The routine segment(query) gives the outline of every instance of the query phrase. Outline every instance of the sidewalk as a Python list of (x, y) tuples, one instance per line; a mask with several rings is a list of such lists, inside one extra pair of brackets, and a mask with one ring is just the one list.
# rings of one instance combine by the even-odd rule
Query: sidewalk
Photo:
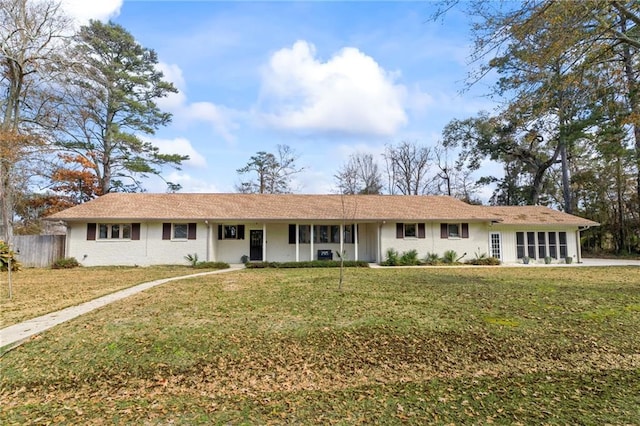
[(62, 323), (94, 310), (148, 289), (168, 282), (202, 276), (236, 271), (244, 268), (244, 266), (233, 265), (228, 269), (218, 270), (157, 280), (140, 284), (123, 290), (118, 291), (78, 305), (73, 306), (19, 323), (0, 330), (0, 356), (9, 350), (19, 345), (31, 336), (38, 334)]

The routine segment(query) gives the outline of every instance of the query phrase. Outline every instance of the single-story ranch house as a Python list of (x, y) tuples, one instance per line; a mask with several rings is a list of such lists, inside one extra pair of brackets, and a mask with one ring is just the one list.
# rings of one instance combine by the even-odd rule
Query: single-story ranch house
[(197, 254), (200, 260), (239, 263), (244, 256), (251, 261), (301, 261), (332, 258), (337, 259), (337, 253), (345, 253), (345, 259), (380, 263), (384, 261), (388, 248), (401, 253), (415, 248), (421, 258), (432, 252), (442, 256), (445, 251), (453, 250), (465, 260), (484, 253), (498, 258), (505, 263), (517, 263), (527, 256), (533, 262), (542, 262), (546, 256), (564, 264), (566, 257), (580, 263), (580, 231), (598, 223), (541, 206), (496, 207), (471, 205), (447, 196), (252, 194), (188, 194), (112, 193), (52, 215), (48, 219), (62, 221), (67, 225), (66, 256), (75, 258), (85, 266), (177, 264), (185, 263), (184, 256)]

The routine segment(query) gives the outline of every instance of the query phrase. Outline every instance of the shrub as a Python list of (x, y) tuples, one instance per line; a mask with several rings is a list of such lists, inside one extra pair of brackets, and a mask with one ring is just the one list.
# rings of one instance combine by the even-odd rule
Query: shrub
[(188, 254), (183, 258), (188, 262), (189, 262), (192, 267), (196, 267), (196, 266), (198, 263), (198, 257), (197, 253), (192, 254)]
[[(290, 262), (250, 262), (246, 264), (246, 268), (250, 269), (273, 268), (333, 268), (341, 266), (341, 262), (337, 260), (329, 261), (331, 260), (314, 260), (312, 261)], [(344, 261), (344, 267), (369, 267), (368, 262), (362, 261)]]
[(447, 250), (444, 254), (442, 259), (443, 263), (448, 264), (453, 264), (457, 263), (458, 257), (456, 251), (452, 250)]
[(11, 270), (16, 271), (20, 270), (21, 266), (20, 262), (16, 258), (16, 253), (10, 249), (9, 245), (4, 241), (0, 240), (0, 271), (7, 271), (9, 263), (11, 263)]
[(227, 263), (223, 262), (218, 262), (205, 261), (201, 262), (198, 262), (194, 265), (192, 266), (196, 269), (227, 269), (231, 266)]
[(386, 260), (381, 263), (384, 266), (395, 266), (399, 265), (400, 260), (399, 258), (399, 254), (396, 249), (390, 248), (389, 248), (386, 253)]
[(424, 263), (428, 265), (437, 265), (441, 263), (440, 256), (436, 253), (434, 253), (428, 252), (424, 259)]
[(419, 265), (420, 263), (419, 259), (418, 258), (418, 253), (416, 249), (413, 249), (402, 253), (399, 262), (401, 265), (405, 265), (409, 266), (414, 265)]
[(62, 258), (57, 260), (53, 262), (52, 267), (52, 269), (70, 269), (74, 268), (79, 267), (81, 266), (79, 262), (73, 257), (70, 257), (66, 258)]
[(484, 256), (486, 257), (475, 258), (467, 261), (464, 263), (471, 265), (482, 265), (491, 266), (500, 265), (500, 260), (494, 257), (488, 257)]

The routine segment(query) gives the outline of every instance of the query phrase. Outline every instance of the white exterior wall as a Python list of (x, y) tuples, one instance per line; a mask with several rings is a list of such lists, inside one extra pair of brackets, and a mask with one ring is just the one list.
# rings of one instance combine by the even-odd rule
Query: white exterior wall
[[(490, 232), (501, 232), (503, 263), (522, 263), (522, 260), (517, 260), (516, 243), (516, 232), (535, 232), (537, 237), (537, 232), (566, 232), (567, 238), (567, 255), (572, 258), (574, 263), (580, 261), (579, 244), (577, 233), (577, 227), (552, 227), (550, 226), (546, 227), (538, 226), (538, 227), (494, 224), (490, 228)], [(530, 263), (544, 263), (544, 259), (535, 259), (531, 258)], [(565, 263), (565, 259), (554, 259), (551, 263)], [(525, 245), (526, 243), (526, 234), (525, 236)]]
[[(238, 240), (218, 240), (216, 223), (197, 223), (196, 240), (162, 240), (162, 222), (140, 223), (140, 240), (100, 240), (90, 241), (86, 239), (87, 223), (73, 223), (68, 225), (66, 257), (74, 257), (85, 266), (127, 265), (186, 264), (185, 255), (197, 254), (200, 260), (240, 263), (242, 256), (250, 254), (250, 230), (264, 230), (265, 256), (263, 260), (282, 262), (296, 261), (296, 244), (289, 244), (289, 223), (245, 223), (245, 238)], [(567, 232), (567, 253), (577, 263), (580, 259), (576, 227), (529, 227), (482, 223), (469, 223), (469, 238), (440, 239), (440, 222), (425, 223), (425, 238), (396, 238), (396, 222), (388, 222), (381, 224), (374, 223), (358, 224), (358, 248), (357, 259), (372, 262), (385, 260), (387, 250), (392, 248), (401, 253), (416, 248), (419, 258), (424, 258), (429, 252), (442, 256), (446, 250), (454, 250), (462, 260), (472, 259), (478, 254), (490, 254), (490, 233), (500, 232), (502, 261), (506, 263), (517, 263), (516, 244), (516, 232)], [(340, 247), (338, 243), (299, 244), (299, 261), (316, 259), (318, 250), (328, 249), (333, 251), (335, 260)], [(344, 244), (347, 260), (356, 260), (355, 244)], [(543, 263), (543, 259), (533, 259), (530, 261)], [(564, 258), (552, 262), (564, 264)]]
[(441, 258), (446, 251), (453, 250), (458, 254), (458, 257), (462, 257), (461, 261), (474, 258), (476, 254), (489, 253), (489, 247), (488, 226), (484, 223), (469, 223), (469, 238), (454, 238), (444, 239), (440, 238), (440, 222), (429, 222), (425, 224), (425, 238), (396, 238), (396, 222), (387, 222), (381, 226), (381, 261), (386, 260), (386, 253), (388, 249), (395, 249), (399, 254), (414, 249), (418, 250), (418, 256), (421, 260), (429, 253), (437, 253)]
[(67, 231), (67, 244), (66, 257), (75, 257), (83, 266), (106, 266), (110, 265), (143, 266), (167, 264), (186, 264), (184, 257), (189, 254), (197, 254), (201, 260), (206, 260), (207, 250), (207, 226), (203, 223), (197, 223), (196, 240), (162, 240), (162, 223), (140, 223), (140, 240), (100, 240), (87, 240), (87, 223), (79, 223), (69, 224)]

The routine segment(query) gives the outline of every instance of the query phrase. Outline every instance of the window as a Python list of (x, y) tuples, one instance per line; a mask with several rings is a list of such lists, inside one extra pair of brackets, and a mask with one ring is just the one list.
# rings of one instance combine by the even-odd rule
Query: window
[(325, 225), (316, 225), (314, 228), (314, 242), (317, 243), (329, 243), (329, 226)]
[(162, 223), (162, 240), (193, 240), (197, 238), (197, 223)]
[(243, 240), (245, 237), (245, 225), (218, 225), (218, 240)]
[(300, 225), (299, 228), (299, 243), (308, 244), (309, 244), (311, 240), (311, 236), (310, 235), (311, 229), (310, 225)]
[[(525, 247), (526, 249), (526, 255), (531, 258), (543, 259), (548, 256), (558, 260), (558, 248), (561, 259), (567, 256), (567, 237), (566, 232), (516, 232), (516, 250), (518, 259), (522, 259), (525, 255)], [(526, 245), (525, 242), (525, 235), (526, 237)]]
[(524, 232), (517, 232), (516, 235), (516, 243), (517, 259), (522, 259), (525, 255), (525, 253)]
[(469, 223), (441, 223), (441, 238), (444, 239), (450, 238), (454, 239), (461, 238), (469, 238)]
[(188, 233), (188, 224), (173, 224), (173, 239), (187, 239)]
[(548, 235), (549, 252), (549, 256), (555, 259), (558, 259), (557, 252), (556, 237), (556, 233), (554, 232), (549, 232)]
[(98, 229), (98, 239), (131, 239), (131, 224), (99, 224)]
[(122, 224), (105, 224), (87, 223), (87, 232), (86, 239), (95, 241), (97, 239), (104, 240), (108, 240), (112, 239), (117, 240), (140, 240), (140, 223)]
[(355, 243), (354, 242), (354, 229), (356, 225), (345, 225), (344, 230), (344, 243), (349, 244)]
[(535, 232), (527, 232), (527, 257), (535, 259), (536, 257), (536, 247), (535, 236)]
[(417, 228), (416, 224), (411, 223), (413, 224), (405, 224), (404, 227), (404, 237), (407, 238), (413, 238), (417, 237)]
[[(314, 243), (325, 243), (340, 244), (340, 225), (313, 225), (313, 239)], [(311, 225), (298, 225), (298, 242), (301, 244), (309, 244), (311, 241)], [(343, 243), (350, 244), (354, 242), (354, 231), (355, 225), (349, 224), (351, 225), (344, 225), (344, 230)], [(295, 234), (296, 224), (289, 224), (289, 244), (296, 244)]]
[(559, 232), (559, 240), (560, 258), (564, 258), (567, 257), (567, 237), (566, 232)]
[(237, 239), (237, 229), (235, 225), (226, 225), (223, 227), (224, 231), (224, 239)]
[(538, 232), (538, 257), (539, 259), (543, 259), (547, 256), (545, 239), (546, 233), (544, 232)]

